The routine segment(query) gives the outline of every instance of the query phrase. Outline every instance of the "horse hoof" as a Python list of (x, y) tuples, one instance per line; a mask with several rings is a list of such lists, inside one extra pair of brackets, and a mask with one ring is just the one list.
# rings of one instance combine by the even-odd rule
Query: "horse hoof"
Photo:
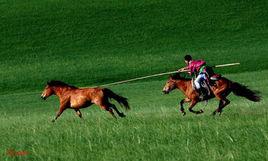
[(196, 114), (200, 114), (204, 112), (203, 110), (200, 110), (196, 112)]
[(127, 116), (123, 113), (120, 113), (119, 116), (121, 117), (125, 117)]
[(183, 114), (184, 117), (186, 114), (187, 113), (183, 110), (179, 111)]

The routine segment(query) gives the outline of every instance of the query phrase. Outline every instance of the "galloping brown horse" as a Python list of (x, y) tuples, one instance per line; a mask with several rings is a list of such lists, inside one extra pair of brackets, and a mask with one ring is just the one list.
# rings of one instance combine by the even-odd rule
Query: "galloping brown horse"
[(78, 88), (74, 86), (72, 86), (60, 81), (51, 81), (49, 82), (48, 82), (41, 96), (44, 100), (50, 96), (54, 94), (58, 96), (60, 101), (60, 105), (59, 110), (56, 115), (55, 119), (52, 120), (53, 122), (62, 114), (65, 109), (69, 108), (74, 109), (77, 114), (80, 118), (82, 118), (82, 114), (79, 109), (87, 107), (93, 104), (97, 104), (100, 108), (110, 112), (109, 113), (113, 115), (112, 116), (116, 118), (113, 111), (114, 109), (120, 117), (125, 117), (125, 115), (117, 109), (115, 105), (109, 102), (109, 98), (112, 98), (116, 100), (119, 104), (123, 105), (126, 109), (130, 109), (129, 105), (126, 98), (123, 97), (116, 94), (110, 90), (106, 88)]
[[(213, 116), (214, 115), (218, 112), (220, 114), (225, 106), (226, 106), (231, 102), (226, 98), (232, 91), (235, 95), (244, 97), (251, 101), (258, 102), (262, 99), (261, 98), (258, 94), (260, 92), (256, 91), (253, 91), (242, 85), (236, 82), (232, 82), (226, 78), (222, 77), (218, 80), (213, 83), (215, 84), (210, 87), (210, 89), (213, 94), (208, 98), (206, 99), (210, 99), (215, 97), (219, 100), (219, 104), (217, 109), (213, 112)], [(172, 76), (170, 76), (163, 89), (163, 93), (167, 94), (174, 89), (178, 89), (181, 90), (186, 97), (180, 101), (180, 111), (185, 115), (186, 113), (184, 109), (183, 104), (186, 102), (190, 102), (189, 111), (194, 113), (197, 114), (203, 113), (203, 110), (195, 111), (194, 112), (193, 107), (199, 102), (203, 101), (202, 99), (201, 101), (197, 91), (193, 89), (192, 82), (192, 81), (193, 80), (182, 77), (179, 73)]]

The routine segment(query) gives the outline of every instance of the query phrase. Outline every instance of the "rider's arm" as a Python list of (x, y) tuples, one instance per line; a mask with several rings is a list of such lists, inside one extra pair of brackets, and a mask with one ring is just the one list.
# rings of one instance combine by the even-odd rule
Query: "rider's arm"
[(178, 72), (190, 72), (190, 69), (188, 67), (185, 67), (178, 69)]

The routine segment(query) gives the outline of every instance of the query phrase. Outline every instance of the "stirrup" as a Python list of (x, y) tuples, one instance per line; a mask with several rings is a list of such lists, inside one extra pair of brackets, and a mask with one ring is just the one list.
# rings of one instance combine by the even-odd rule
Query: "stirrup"
[(199, 98), (202, 102), (204, 100), (204, 96), (203, 95), (199, 95)]
[(206, 99), (205, 102), (205, 108), (208, 104), (208, 99)]

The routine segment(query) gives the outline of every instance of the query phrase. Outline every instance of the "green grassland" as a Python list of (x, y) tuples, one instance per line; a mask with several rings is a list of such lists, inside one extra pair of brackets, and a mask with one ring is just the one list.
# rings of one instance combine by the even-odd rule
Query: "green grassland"
[[(68, 0), (20, 0), (0, 0), (0, 110), (0, 160), (80, 160), (215, 160), (268, 160), (267, 96), (268, 92), (268, 2), (264, 0), (253, 1), (245, 0), (238, 1), (224, 0), (217, 1), (199, 0), (138, 0), (134, 1), (126, 0)], [(67, 110), (54, 124), (50, 122), (54, 116), (59, 104), (56, 97), (51, 97), (45, 102), (40, 99), (40, 94), (47, 80), (56, 79), (78, 86), (92, 86), (157, 73), (175, 70), (183, 65), (183, 57), (186, 53), (190, 53), (196, 58), (206, 59), (210, 65), (234, 62), (241, 62), (240, 66), (217, 69), (216, 71), (230, 79), (247, 85), (252, 89), (261, 91), (263, 98), (262, 102), (256, 103), (231, 95), (231, 103), (224, 111), (222, 116), (211, 117), (211, 113), (219, 103), (213, 99), (205, 108), (203, 103), (197, 104), (196, 109), (204, 109), (205, 113), (197, 116), (188, 112), (184, 118), (178, 111), (178, 103), (183, 97), (181, 93), (177, 91), (165, 96), (161, 92), (162, 88), (165, 83), (167, 76), (109, 87), (114, 91), (128, 98), (132, 109), (126, 113), (127, 117), (115, 120), (106, 112), (101, 110), (95, 105), (82, 111), (85, 120), (79, 119), (72, 110)], [(30, 153), (25, 156), (8, 156), (6, 153), (9, 148), (18, 151), (26, 150)]]
[[(113, 119), (108, 112), (102, 111), (95, 105), (86, 109), (81, 109), (85, 119), (82, 120), (76, 116), (73, 110), (66, 110), (60, 119), (55, 123), (50, 122), (58, 108), (58, 100), (53, 97), (44, 102), (39, 99), (39, 93), (25, 95), (21, 94), (1, 96), (1, 138), (0, 142), (1, 146), (1, 157), (7, 160), (79, 160), (242, 160), (267, 160), (268, 137), (267, 132), (267, 105), (268, 101), (265, 97), (261, 103), (253, 103), (242, 98), (230, 95), (231, 104), (226, 108), (221, 116), (212, 117), (211, 114), (218, 104), (217, 101), (210, 101), (208, 106), (204, 107), (204, 102), (197, 105), (196, 109), (204, 109), (205, 113), (197, 116), (188, 112), (186, 116), (182, 116), (178, 109), (178, 102), (183, 97), (177, 90), (169, 95), (163, 95), (161, 91), (164, 81), (152, 81), (148, 82), (119, 85), (112, 88), (115, 91), (128, 96), (132, 109), (126, 113), (127, 117), (122, 119)], [(257, 81), (253, 81), (249, 77), (248, 73), (229, 75), (227, 77), (240, 82), (245, 83), (254, 88), (261, 91), (264, 95), (268, 94), (268, 79), (263, 79), (262, 75), (268, 74), (268, 71), (262, 72), (253, 72)], [(6, 150), (11, 148), (18, 150), (26, 150), (30, 152), (28, 156), (8, 157), (6, 154)]]

